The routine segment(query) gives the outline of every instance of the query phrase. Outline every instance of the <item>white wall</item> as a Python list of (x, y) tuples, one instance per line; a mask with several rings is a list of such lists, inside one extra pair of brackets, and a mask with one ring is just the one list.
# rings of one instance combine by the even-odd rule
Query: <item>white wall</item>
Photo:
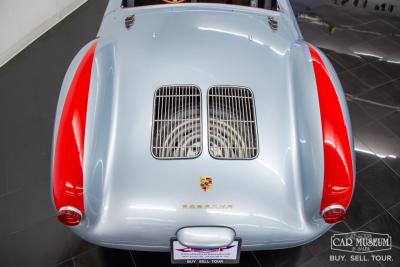
[(0, 0), (0, 67), (17, 54), (37, 38), (64, 18), (81, 5), (88, 0)]

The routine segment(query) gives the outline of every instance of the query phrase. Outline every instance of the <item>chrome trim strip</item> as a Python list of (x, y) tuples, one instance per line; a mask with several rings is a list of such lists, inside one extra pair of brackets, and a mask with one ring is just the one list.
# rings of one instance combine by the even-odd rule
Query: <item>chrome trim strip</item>
[(347, 210), (343, 207), (344, 206), (337, 204), (333, 204), (335, 205), (331, 205), (327, 207), (322, 210), (321, 215), (325, 214), (328, 211), (334, 209), (341, 209), (345, 211)]
[(61, 207), (58, 211), (60, 213), (65, 210), (68, 211), (72, 211), (78, 213), (81, 217), (83, 216), (81, 211), (78, 209), (72, 206), (63, 206), (65, 207)]

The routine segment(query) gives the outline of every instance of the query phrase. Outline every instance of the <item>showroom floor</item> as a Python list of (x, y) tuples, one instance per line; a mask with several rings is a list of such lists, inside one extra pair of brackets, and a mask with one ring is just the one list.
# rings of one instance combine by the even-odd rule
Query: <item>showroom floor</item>
[[(91, 0), (62, 22), (45, 34), (12, 60), (0, 69), (0, 171), (0, 266), (169, 266), (169, 253), (148, 253), (132, 251), (122, 251), (98, 247), (84, 242), (56, 221), (50, 200), (49, 170), (53, 120), (60, 86), (67, 67), (73, 57), (83, 45), (94, 38), (105, 8), (107, 0)], [(360, 263), (342, 262), (339, 266), (400, 266), (400, 18), (363, 14), (339, 8), (333, 10), (332, 5), (322, 4), (326, 1), (292, 1), (297, 12), (307, 13), (311, 16), (317, 16), (328, 23), (317, 25), (314, 20), (301, 19), (300, 25), (306, 40), (323, 48), (335, 66), (347, 95), (353, 126), (357, 155), (357, 181), (354, 198), (345, 221), (317, 240), (305, 246), (285, 250), (242, 253), (241, 266), (330, 266), (330, 238), (333, 233), (361, 230), (392, 235), (393, 248), (389, 253), (395, 260), (385, 263)]]

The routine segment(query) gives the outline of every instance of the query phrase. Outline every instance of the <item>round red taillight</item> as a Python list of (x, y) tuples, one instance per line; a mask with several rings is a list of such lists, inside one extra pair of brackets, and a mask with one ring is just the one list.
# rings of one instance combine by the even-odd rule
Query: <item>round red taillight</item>
[(330, 224), (334, 224), (340, 222), (345, 218), (346, 212), (346, 211), (343, 206), (339, 205), (332, 205), (327, 207), (321, 212), (322, 216), (326, 223)]
[(78, 210), (74, 208), (70, 207), (60, 208), (57, 218), (62, 224), (69, 226), (74, 226), (78, 225), (81, 221), (82, 217), (82, 213)]

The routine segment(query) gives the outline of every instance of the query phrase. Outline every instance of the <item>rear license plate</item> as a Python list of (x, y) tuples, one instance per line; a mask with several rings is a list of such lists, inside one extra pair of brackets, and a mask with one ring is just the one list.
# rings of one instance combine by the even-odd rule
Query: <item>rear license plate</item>
[(197, 248), (190, 248), (186, 247), (179, 243), (176, 239), (171, 239), (171, 262), (174, 264), (235, 264), (239, 263), (240, 257), (240, 253), (241, 239), (236, 239), (228, 246), (220, 248), (209, 248), (205, 249)]

